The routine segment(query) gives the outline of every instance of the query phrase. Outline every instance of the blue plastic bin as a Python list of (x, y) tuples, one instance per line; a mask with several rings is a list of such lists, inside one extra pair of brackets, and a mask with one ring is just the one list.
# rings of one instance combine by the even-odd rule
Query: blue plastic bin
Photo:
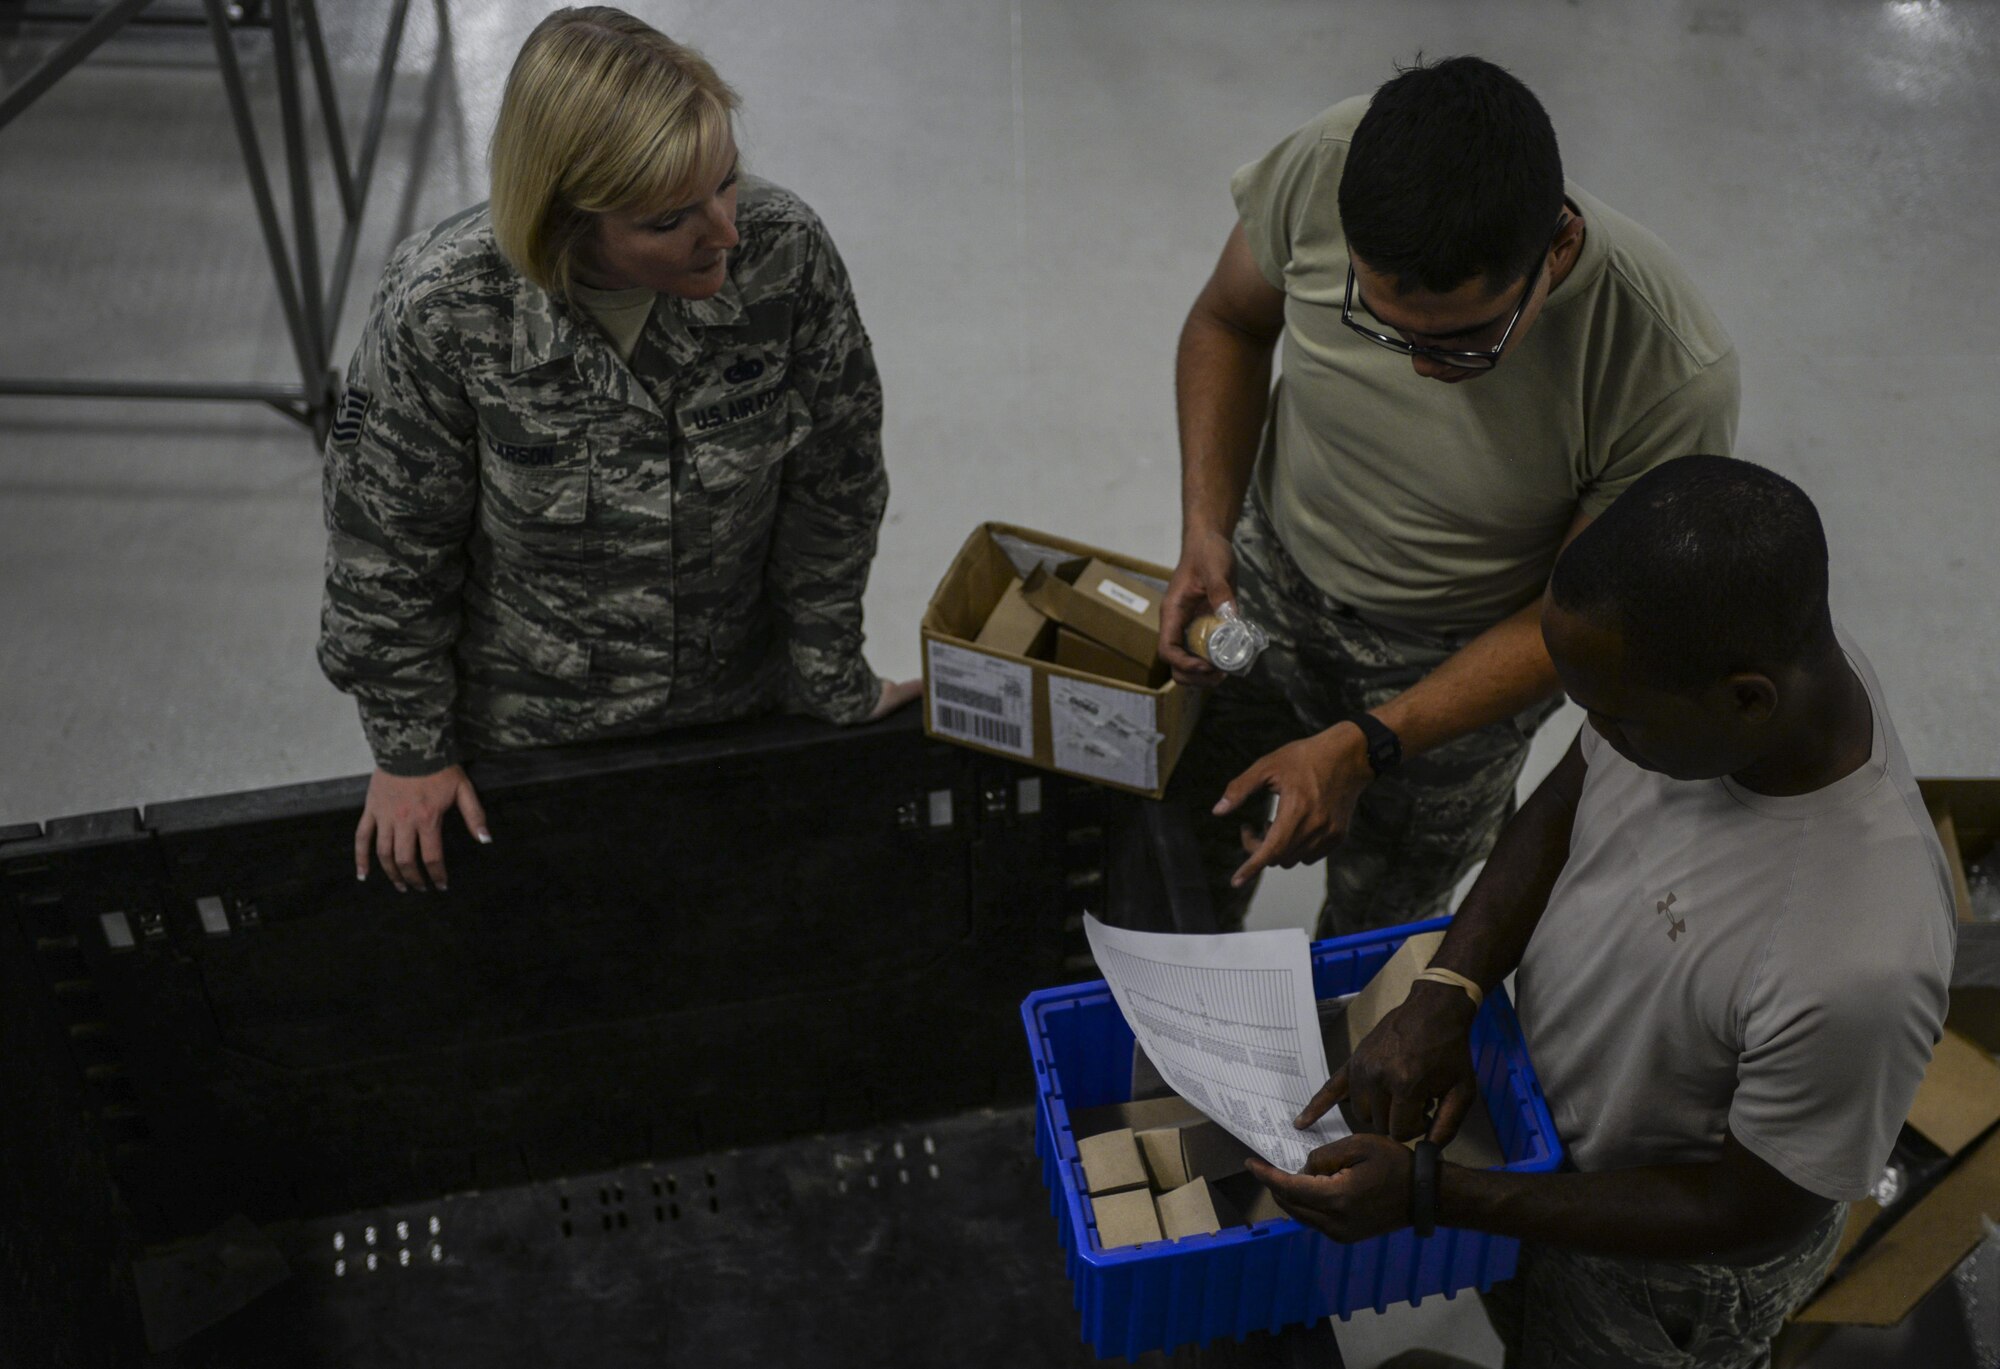
[[(1036, 1143), (1082, 1321), (1082, 1336), (1102, 1356), (1126, 1356), (1308, 1322), (1469, 1288), (1483, 1289), (1515, 1272), (1519, 1241), (1470, 1230), (1443, 1228), (1421, 1241), (1407, 1229), (1353, 1245), (1336, 1242), (1285, 1218), (1217, 1233), (1106, 1251), (1099, 1244), (1069, 1121), (1070, 1111), (1129, 1100), (1133, 1035), (1102, 980), (1035, 992), (1022, 1006), (1038, 1084)], [(1482, 1093), (1509, 1172), (1546, 1172), (1561, 1162), (1561, 1146), (1531, 1066), (1516, 1016), (1503, 989), (1495, 988), (1476, 1018), (1470, 1041)], [(1449, 925), (1441, 919), (1321, 942), (1312, 948), (1316, 997), (1324, 999), (1359, 991), (1406, 937)]]

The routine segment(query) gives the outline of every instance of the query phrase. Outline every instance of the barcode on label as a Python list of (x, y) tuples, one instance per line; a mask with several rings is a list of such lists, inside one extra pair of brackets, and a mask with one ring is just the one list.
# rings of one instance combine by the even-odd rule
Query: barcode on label
[[(1008, 722), (976, 712), (970, 712), (939, 702), (936, 708), (938, 730), (1016, 750), (1022, 747), (1022, 728), (1017, 724)], [(939, 695), (943, 695), (946, 686), (939, 689)]]
[(959, 704), (981, 712), (1004, 716), (1006, 712), (1003, 702), (999, 696), (940, 680), (934, 686), (934, 692), (939, 699)]

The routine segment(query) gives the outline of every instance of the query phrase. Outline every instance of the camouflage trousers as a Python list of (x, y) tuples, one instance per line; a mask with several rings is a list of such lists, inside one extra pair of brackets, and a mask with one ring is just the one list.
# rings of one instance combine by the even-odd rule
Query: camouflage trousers
[[(1219, 820), (1208, 811), (1231, 780), (1270, 751), (1390, 700), (1409, 689), (1465, 642), (1371, 623), (1312, 584), (1284, 549), (1253, 490), (1234, 535), (1238, 608), (1272, 637), (1249, 676), (1230, 679), (1212, 693), (1171, 783), (1168, 800), (1186, 804), (1196, 831), (1212, 903), (1221, 929), (1240, 929), (1255, 887), (1231, 890), (1228, 878), (1243, 861), (1241, 812)], [(1326, 893), (1315, 934), (1323, 938), (1442, 915), (1458, 882), (1488, 851), (1513, 808), (1514, 792), (1534, 730), (1560, 703), (1555, 699), (1412, 758), (1364, 790), (1349, 832), (1325, 859)]]
[(1505, 1369), (1763, 1369), (1771, 1363), (1772, 1340), (1789, 1316), (1813, 1294), (1831, 1266), (1845, 1218), (1845, 1206), (1837, 1204), (1817, 1229), (1786, 1252), (1750, 1265), (1619, 1260), (1523, 1242), (1516, 1276), (1482, 1295), (1489, 1319), (1506, 1348)]

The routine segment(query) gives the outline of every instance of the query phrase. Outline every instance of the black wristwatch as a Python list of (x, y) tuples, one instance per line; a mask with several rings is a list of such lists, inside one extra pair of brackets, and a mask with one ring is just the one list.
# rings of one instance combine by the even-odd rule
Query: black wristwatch
[(1428, 1238), (1435, 1231), (1438, 1202), (1440, 1148), (1434, 1142), (1426, 1139), (1416, 1142), (1413, 1153), (1411, 1219), (1414, 1235), (1419, 1238)]
[(1402, 745), (1396, 733), (1373, 715), (1364, 712), (1352, 715), (1347, 719), (1358, 727), (1364, 736), (1370, 767), (1377, 776), (1384, 775), (1399, 765), (1402, 759)]

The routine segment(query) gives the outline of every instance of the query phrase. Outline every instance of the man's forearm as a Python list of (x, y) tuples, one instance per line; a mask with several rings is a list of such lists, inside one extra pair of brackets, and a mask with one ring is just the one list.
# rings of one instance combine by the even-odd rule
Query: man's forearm
[[(1489, 990), (1518, 966), (1568, 856), (1571, 834), (1586, 767), (1579, 744), (1574, 742), (1559, 763), (1502, 829), (1485, 865), (1462, 904), (1431, 964), (1463, 974)], [(1456, 993), (1447, 986), (1420, 984), (1416, 988)]]
[(1215, 533), (1227, 538), (1233, 530), (1254, 468), (1268, 401), (1273, 344), (1220, 321), (1196, 307), (1184, 326), (1177, 355), (1176, 378), (1177, 409), (1182, 457), (1183, 537)]
[(1402, 695), (1372, 712), (1398, 734), (1406, 755), (1415, 755), (1517, 714), (1553, 694), (1560, 685), (1540, 632), (1540, 604), (1528, 605), (1472, 639)]
[(1440, 1167), (1438, 1223), (1544, 1242), (1620, 1258), (1744, 1262), (1767, 1257), (1803, 1238), (1826, 1213), (1826, 1201), (1766, 1201), (1727, 1180), (1723, 1163), (1707, 1162), (1594, 1173), (1518, 1174), (1446, 1164)]

